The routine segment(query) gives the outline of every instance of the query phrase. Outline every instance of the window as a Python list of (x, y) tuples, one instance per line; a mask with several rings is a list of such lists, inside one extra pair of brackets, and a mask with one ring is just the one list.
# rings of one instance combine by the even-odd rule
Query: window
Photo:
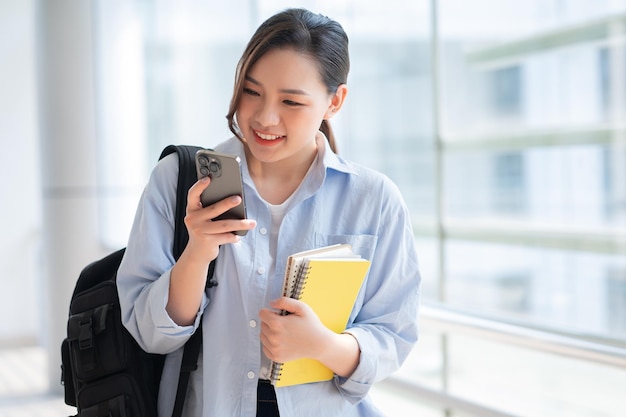
[[(626, 346), (626, 330), (620, 317), (626, 303), (622, 286), (626, 275), (625, 170), (625, 145), (624, 46), (620, 40), (626, 26), (623, 8), (573, 1), (553, 3), (504, 1), (489, 7), (482, 1), (460, 2), (436, 1), (438, 30), (435, 41), (439, 58), (433, 75), (439, 87), (440, 121), (436, 135), (441, 138), (441, 234), (441, 266), (436, 297), (425, 298), (426, 305), (435, 300), (436, 311), (427, 313), (424, 322), (454, 329), (440, 333), (426, 331), (425, 359), (414, 354), (401, 377), (458, 399), (456, 411), (511, 413), (524, 416), (565, 414), (569, 416), (618, 415), (620, 394), (613, 387), (617, 379), (624, 383), (623, 371), (583, 360), (557, 356), (526, 348), (528, 339), (563, 337), (573, 344), (595, 343), (608, 349)], [(579, 403), (573, 392), (585, 393), (585, 404)], [(599, 389), (588, 384), (589, 379), (604, 381)], [(441, 403), (454, 403), (446, 396)]]
[[(352, 66), (347, 104), (333, 121), (342, 155), (389, 174), (402, 191), (413, 216), (423, 279), (423, 338), (395, 380), (430, 406), (434, 416), (447, 409), (455, 416), (512, 413), (523, 416), (561, 414), (576, 417), (616, 415), (626, 377), (623, 371), (626, 343), (626, 54), (624, 43), (626, 5), (619, 2), (568, 0), (556, 2), (541, 1), (435, 0), (373, 2), (310, 0), (296, 3), (339, 19), (350, 36)], [(230, 135), (225, 122), (236, 62), (251, 33), (264, 18), (294, 2), (255, 0), (212, 4), (187, 0), (175, 3), (155, 2), (97, 3), (98, 74), (103, 156), (102, 177), (106, 193), (103, 204), (105, 240), (124, 244), (137, 197), (159, 150), (167, 143), (215, 144)], [(588, 343), (602, 351), (611, 364), (583, 354)], [(122, 156), (111, 151), (122, 144), (128, 151)], [(530, 343), (535, 336), (546, 341), (541, 347)], [(562, 337), (566, 345), (551, 342)]]

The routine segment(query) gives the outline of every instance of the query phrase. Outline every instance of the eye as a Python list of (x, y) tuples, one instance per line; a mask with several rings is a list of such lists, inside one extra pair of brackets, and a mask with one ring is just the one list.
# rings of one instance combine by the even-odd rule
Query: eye
[(259, 96), (260, 94), (254, 90), (250, 88), (246, 87), (243, 88), (243, 93), (248, 95), (255, 96)]
[(282, 102), (288, 106), (294, 106), (292, 107), (298, 106), (302, 106), (302, 104), (294, 101), (292, 100), (282, 100), (284, 101)]

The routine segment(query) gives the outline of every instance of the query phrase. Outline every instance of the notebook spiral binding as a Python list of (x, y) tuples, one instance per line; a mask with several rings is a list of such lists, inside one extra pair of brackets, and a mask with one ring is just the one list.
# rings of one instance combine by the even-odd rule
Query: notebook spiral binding
[(274, 383), (280, 380), (280, 379), (283, 363), (272, 362), (269, 373), (269, 380), (273, 383)]
[(306, 282), (308, 278), (309, 272), (311, 268), (303, 265), (300, 270), (292, 293), (291, 298), (297, 299), (299, 300), (306, 285)]
[[(304, 290), (309, 273), (310, 267), (302, 265), (299, 270), (295, 279), (293, 288), (289, 296), (294, 299), (300, 299), (303, 290)], [(269, 372), (269, 380), (273, 383), (278, 382), (282, 373), (283, 363), (272, 361)], [(282, 310), (280, 315), (285, 315), (290, 314), (286, 311)]]

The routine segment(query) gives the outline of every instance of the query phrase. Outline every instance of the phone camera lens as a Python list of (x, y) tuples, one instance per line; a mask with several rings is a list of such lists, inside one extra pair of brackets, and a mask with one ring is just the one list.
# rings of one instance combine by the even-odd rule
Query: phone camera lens
[(219, 158), (208, 155), (198, 155), (197, 158), (198, 171), (200, 176), (214, 178), (221, 177), (222, 171), (221, 162)]

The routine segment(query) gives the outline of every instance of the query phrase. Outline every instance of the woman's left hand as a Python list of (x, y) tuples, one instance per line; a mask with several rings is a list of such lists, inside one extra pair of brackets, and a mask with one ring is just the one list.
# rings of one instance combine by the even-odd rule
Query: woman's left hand
[[(312, 309), (304, 302), (286, 297), (282, 297), (270, 303), (271, 309), (262, 309), (259, 314), (261, 321), (261, 339), (264, 354), (270, 359), (276, 362), (285, 362), (302, 358), (309, 358), (317, 360), (329, 368), (336, 374), (343, 377), (349, 377), (358, 366), (360, 359), (360, 349), (357, 339), (351, 334), (346, 332), (338, 334), (326, 327)], [(289, 311), (289, 315), (281, 315), (280, 310)]]
[[(261, 340), (265, 355), (270, 359), (277, 362), (284, 362), (305, 357), (317, 359), (322, 356), (323, 350), (327, 340), (336, 334), (323, 325), (316, 314), (308, 305), (301, 301), (287, 297), (283, 297), (271, 302), (272, 309), (264, 309), (260, 311), (261, 324)], [(280, 315), (280, 310), (289, 311), (289, 315)]]

